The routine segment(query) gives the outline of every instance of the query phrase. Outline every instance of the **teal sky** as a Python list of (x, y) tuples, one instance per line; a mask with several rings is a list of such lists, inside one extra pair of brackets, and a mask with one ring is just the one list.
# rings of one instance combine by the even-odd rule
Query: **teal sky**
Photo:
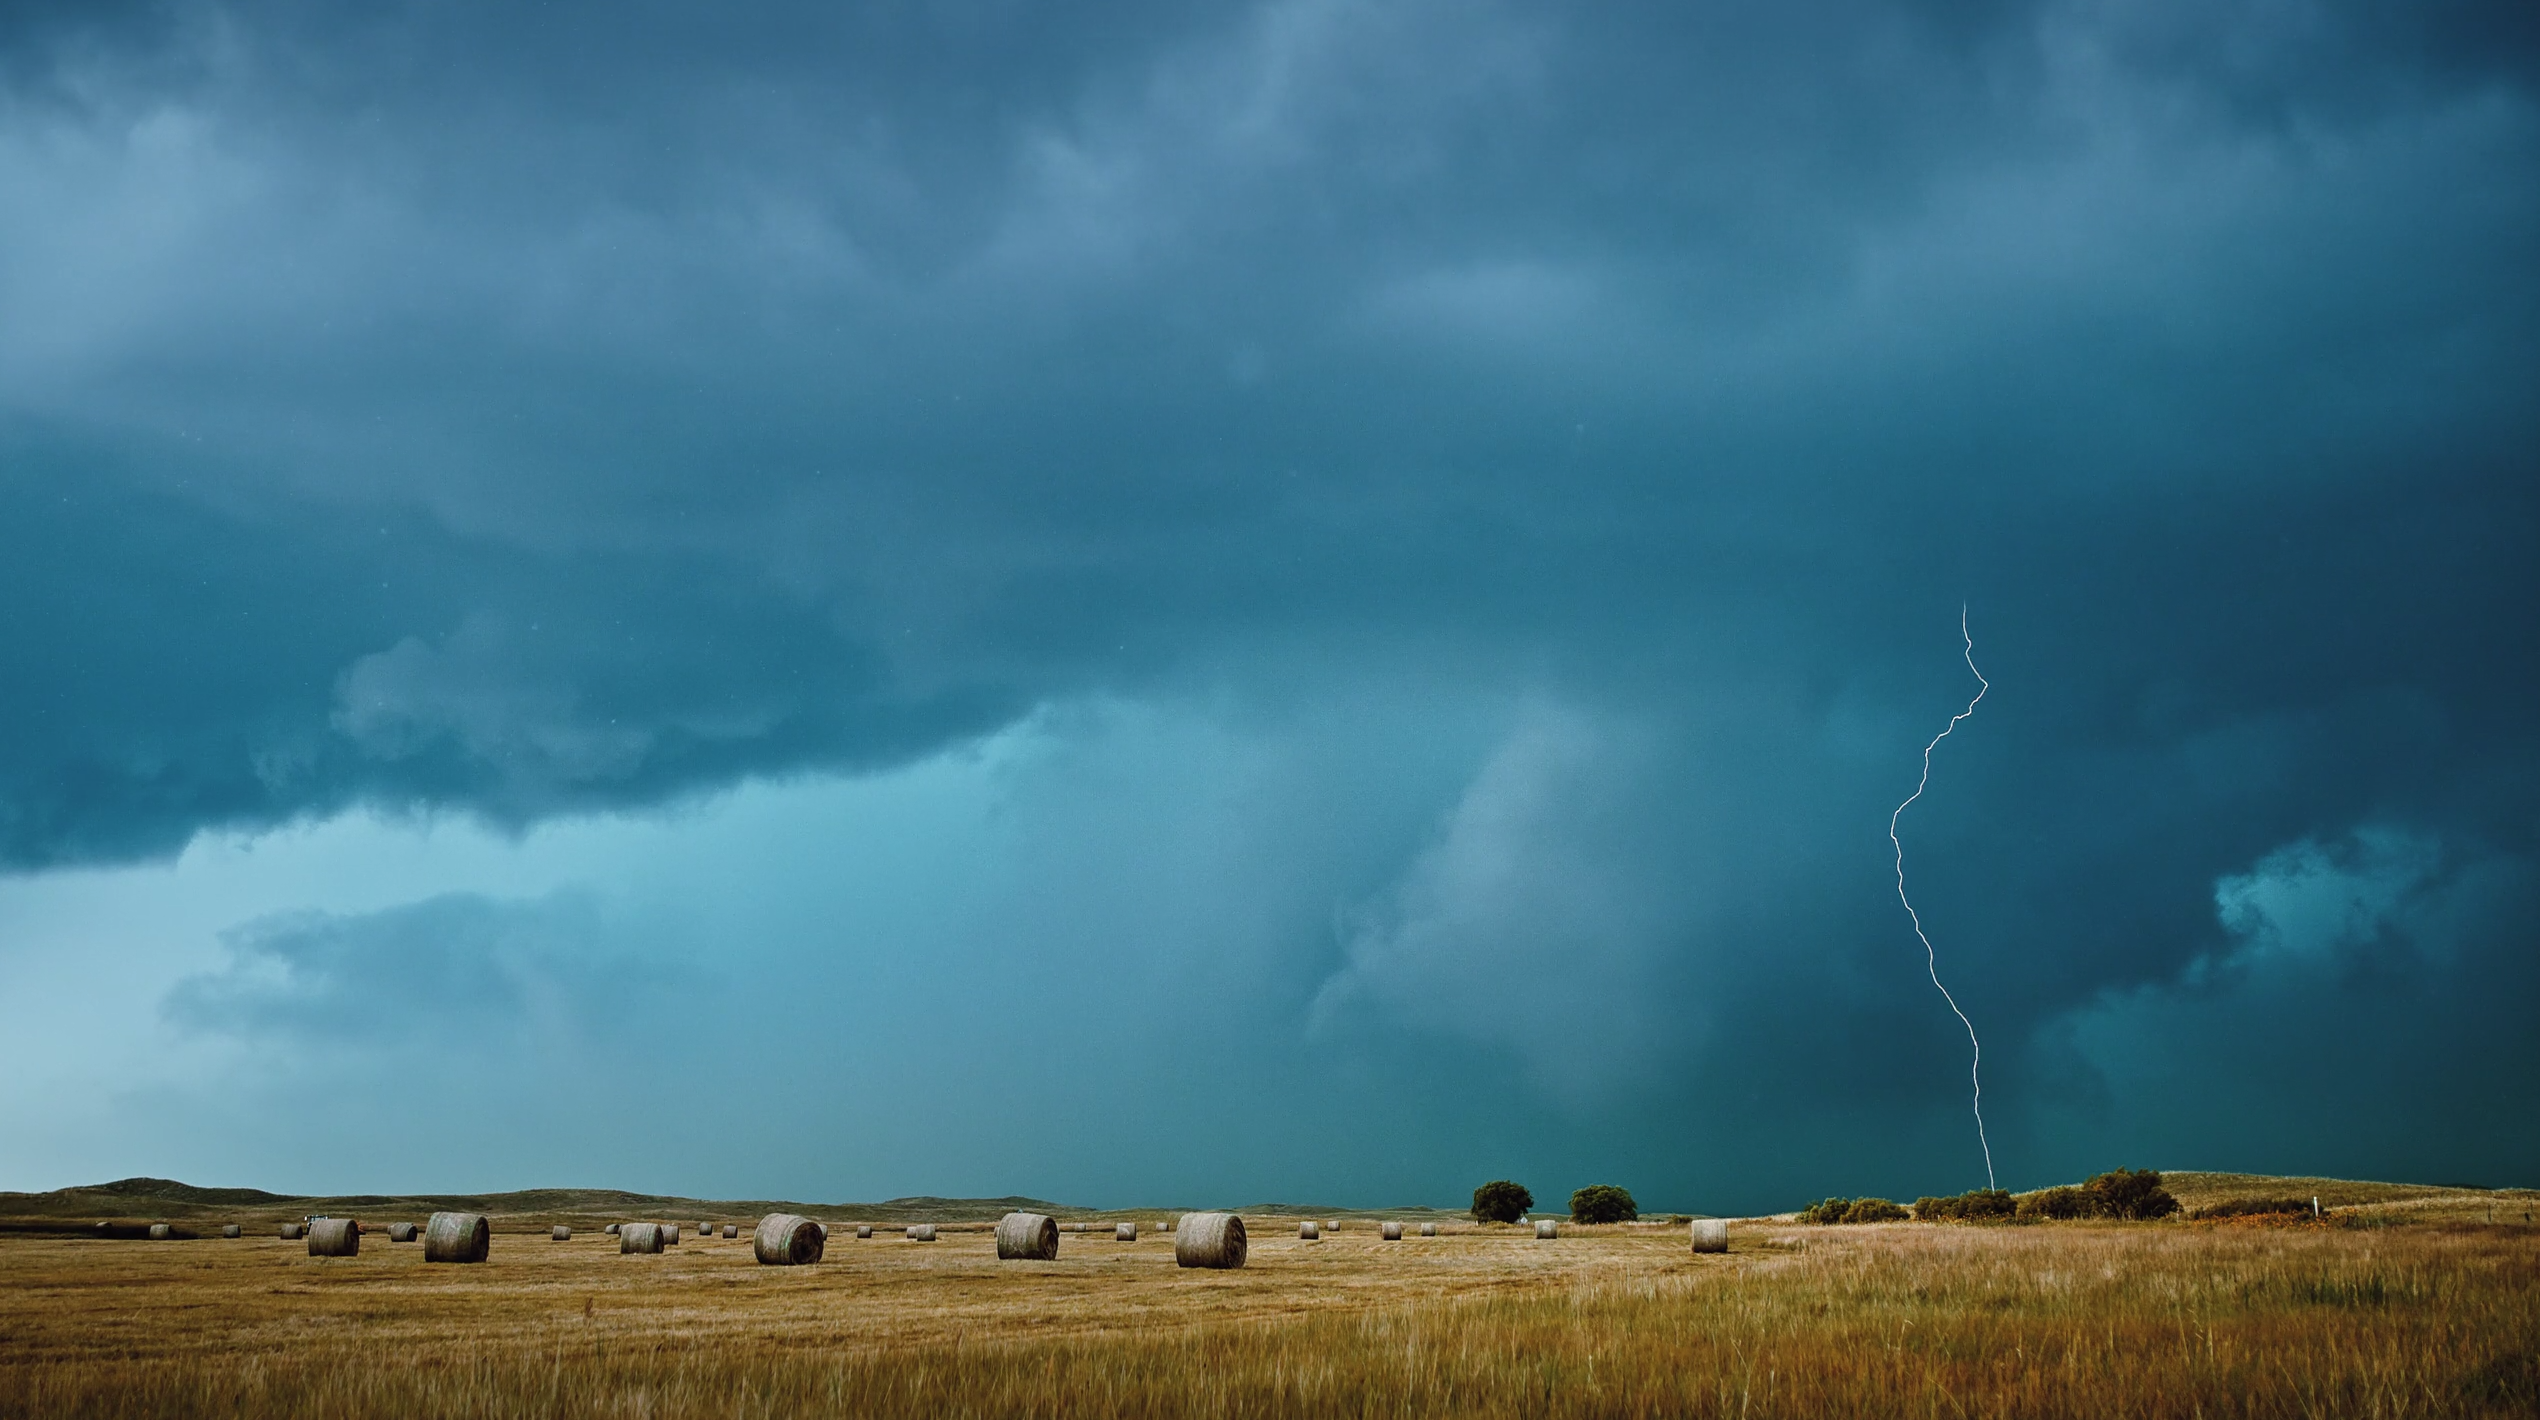
[(602, 1186), (816, 1200), (1023, 1193), (1090, 1204), (1455, 1203), (1496, 1175), (1551, 1197), (1613, 1181), (1653, 1208), (1724, 1211), (1981, 1186), (1966, 1047), (1895, 896), (1886, 826), (1930, 739), (1971, 696), (1958, 619), (1992, 688), (1902, 822), (1909, 876), (1944, 979), (1983, 1037), (1986, 1126), (2006, 1187), (2129, 1165), (2531, 1183), (2540, 1153), (2518, 1093), (2540, 1051), (2540, 26), (2526, 6), (2467, 3), (1553, 5), (1377, 3), (384, 6), (166, 1), (0, 12), (0, 1189), (149, 1174), (294, 1191)]

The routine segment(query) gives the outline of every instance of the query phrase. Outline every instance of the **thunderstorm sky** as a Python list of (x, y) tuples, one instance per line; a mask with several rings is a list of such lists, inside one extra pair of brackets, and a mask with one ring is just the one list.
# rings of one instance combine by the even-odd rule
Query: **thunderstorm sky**
[(2003, 1184), (2028, 1188), (2123, 1164), (2495, 1183), (2540, 1181), (2540, 360), (2540, 9), (2456, 0), (1154, 4), (164, 3), (0, 6), (0, 1189), (148, 1174), (297, 1191), (600, 1186), (815, 1200), (1022, 1193), (1085, 1203), (1457, 1203), (1482, 1179), (1627, 1185), (1647, 1207), (1739, 1211), (1981, 1185), (1961, 1029), (1896, 898), (1887, 825), (1930, 738), (1970, 697), (1959, 608), (1992, 687), (1899, 827), (1942, 977), (1984, 1036), (1986, 1124)]

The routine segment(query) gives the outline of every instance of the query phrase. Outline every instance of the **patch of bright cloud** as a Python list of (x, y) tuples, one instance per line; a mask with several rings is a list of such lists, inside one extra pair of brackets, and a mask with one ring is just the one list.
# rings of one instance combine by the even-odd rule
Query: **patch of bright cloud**
[[(1650, 975), (1690, 932), (1684, 878), (1656, 865), (1648, 849), (1649, 785), (1656, 748), (1638, 727), (1567, 708), (1539, 704), (1529, 710), (1483, 765), (1440, 826), (1434, 841), (1383, 896), (1347, 924), (1346, 964), (1327, 978), (1316, 997), (1315, 1020), (1326, 1027), (1356, 1006), (1369, 1005), (1420, 1030), (1445, 1033), (1516, 1050), (1539, 1081), (1557, 1090), (1588, 1087), (1644, 1055), (1660, 1032), (1645, 1013)], [(1672, 1044), (1684, 1044), (1683, 1021), (1664, 1032)]]
[(516, 1028), (571, 1005), (573, 977), (609, 977), (599, 923), (590, 903), (569, 894), (535, 902), (506, 902), (471, 893), (450, 893), (374, 913), (344, 914), (305, 910), (267, 915), (218, 933), (230, 960), (221, 970), (184, 977), (165, 996), (162, 1010), (179, 1027), (205, 1032), (323, 1044), (433, 1036), (465, 1036)]

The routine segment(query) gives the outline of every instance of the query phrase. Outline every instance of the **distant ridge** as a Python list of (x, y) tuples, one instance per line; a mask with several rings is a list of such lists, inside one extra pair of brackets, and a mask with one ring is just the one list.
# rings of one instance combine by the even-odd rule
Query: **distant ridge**
[(282, 1220), (308, 1214), (368, 1215), (421, 1214), (443, 1209), (483, 1212), (499, 1220), (538, 1224), (649, 1218), (735, 1218), (788, 1210), (831, 1219), (881, 1222), (924, 1221), (951, 1223), (991, 1221), (1016, 1208), (1092, 1218), (1101, 1211), (1025, 1197), (970, 1199), (912, 1196), (875, 1203), (811, 1203), (789, 1200), (717, 1200), (599, 1188), (544, 1188), (480, 1194), (298, 1195), (248, 1188), (203, 1187), (169, 1179), (136, 1177), (39, 1193), (0, 1192), (0, 1220), (14, 1220), (13, 1231), (25, 1231), (30, 1224), (52, 1230), (71, 1220), (101, 1221), (144, 1216), (163, 1219)]
[[(162, 1178), (135, 1177), (75, 1190), (66, 1190), (204, 1204), (258, 1204), (290, 1201), (295, 1196), (276, 1194), (249, 1188), (206, 1188)], [(0, 1194), (0, 1197), (40, 1197), (48, 1195), (20, 1195)]]
[[(1021, 1209), (1070, 1218), (1151, 1220), (1189, 1207), (1097, 1209), (1023, 1196), (967, 1199), (915, 1194), (877, 1202), (812, 1203), (789, 1200), (719, 1200), (598, 1188), (542, 1188), (483, 1194), (299, 1195), (248, 1188), (205, 1187), (156, 1177), (135, 1177), (38, 1193), (0, 1192), (0, 1231), (77, 1231), (102, 1222), (145, 1218), (172, 1221), (278, 1221), (315, 1213), (386, 1218), (445, 1209), (483, 1212), (509, 1226), (544, 1228), (554, 1223), (595, 1226), (613, 1220), (698, 1218), (733, 1219), (786, 1211), (834, 1221), (984, 1223)], [(1244, 1205), (1238, 1211), (1261, 1216), (1362, 1217), (1378, 1213), (1390, 1216), (1446, 1215), (1424, 1204), (1381, 1210), (1273, 1202)]]
[(2165, 1186), (2186, 1208), (2253, 1194), (2318, 1196), (2325, 1207), (2483, 1201), (2492, 1198), (2528, 1198), (2535, 1192), (2527, 1188), (2448, 1184), (2412, 1184), (2298, 1175), (2275, 1176), (2180, 1170), (2164, 1170)]
[(1279, 1202), (1260, 1202), (1241, 1206), (1231, 1211), (1246, 1215), (1287, 1216), (1314, 1218), (1343, 1218), (1367, 1216), (1416, 1216), (1465, 1217), (1465, 1211), (1460, 1209), (1441, 1209), (1428, 1205), (1406, 1205), (1381, 1209), (1347, 1208)]

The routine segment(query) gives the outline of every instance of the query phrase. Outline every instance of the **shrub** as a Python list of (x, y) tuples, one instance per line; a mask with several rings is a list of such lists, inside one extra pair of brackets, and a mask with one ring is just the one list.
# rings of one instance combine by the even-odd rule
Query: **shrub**
[(2082, 1186), (2091, 1195), (2100, 1216), (2128, 1220), (2147, 1220), (2166, 1217), (2179, 1211), (2179, 1204), (2164, 1187), (2161, 1173), (2149, 1170), (2137, 1171), (2120, 1168), (2091, 1178)]
[(2016, 1211), (2017, 1217), (2068, 1220), (2095, 1216), (2097, 1211), (2094, 1198), (2082, 1188), (2062, 1185), (2031, 1194), (2018, 1200)]
[(1854, 1199), (1831, 1197), (1808, 1205), (1797, 1214), (1799, 1221), (1812, 1224), (1873, 1223), (1904, 1220), (1910, 1216), (1905, 1209), (1888, 1200), (1871, 1197)]
[(1571, 1218), (1575, 1222), (1585, 1224), (1612, 1223), (1634, 1221), (1639, 1217), (1636, 1203), (1629, 1191), (1617, 1186), (1599, 1184), (1576, 1190), (1570, 1197)]
[(2196, 1208), (2190, 1215), (2194, 1219), (2224, 1219), (2238, 1217), (2279, 1216), (2298, 1214), (2308, 1218), (2313, 1212), (2312, 1200), (2287, 1198), (2245, 1198), (2228, 1200)]
[(1927, 1221), (1980, 1221), (2010, 1218), (2016, 1214), (2017, 1203), (2008, 1191), (1997, 1189), (1981, 1189), (1946, 1197), (1924, 1197), (1917, 1200), (1912, 1211), (1916, 1219)]
[(1530, 1191), (1521, 1185), (1509, 1180), (1494, 1180), (1481, 1185), (1473, 1194), (1471, 1215), (1481, 1222), (1513, 1223), (1533, 1207), (1534, 1201)]
[(1865, 1197), (1852, 1201), (1841, 1220), (1847, 1223), (1882, 1223), (1906, 1220), (1910, 1216), (1906, 1209), (1889, 1200), (1872, 1197)]

